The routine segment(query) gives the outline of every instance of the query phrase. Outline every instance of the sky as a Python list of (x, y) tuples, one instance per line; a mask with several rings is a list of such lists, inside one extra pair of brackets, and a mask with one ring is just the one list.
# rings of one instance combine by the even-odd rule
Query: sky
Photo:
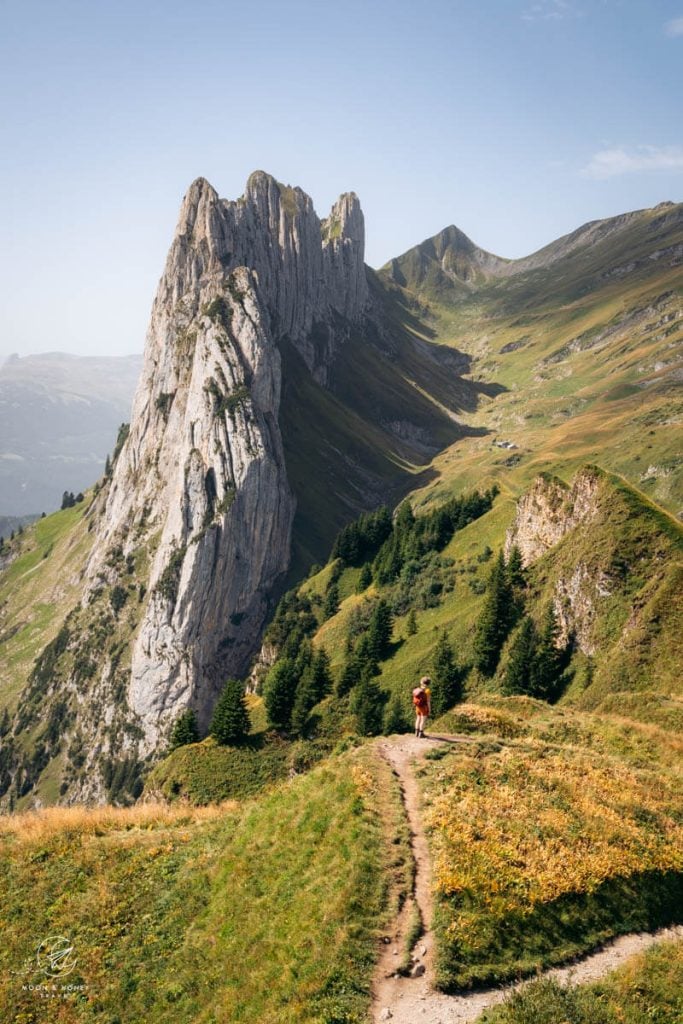
[(259, 168), (310, 193), (321, 218), (343, 190), (359, 194), (366, 220), (366, 262), (376, 267), (453, 222), (484, 248), (506, 257), (524, 256), (587, 221), (683, 198), (683, 0), (298, 0), (47, 0), (0, 0), (0, 356), (59, 350), (82, 354), (124, 354), (142, 351), (152, 302), (183, 196), (194, 177), (205, 176), (226, 199), (241, 196), (249, 172)]

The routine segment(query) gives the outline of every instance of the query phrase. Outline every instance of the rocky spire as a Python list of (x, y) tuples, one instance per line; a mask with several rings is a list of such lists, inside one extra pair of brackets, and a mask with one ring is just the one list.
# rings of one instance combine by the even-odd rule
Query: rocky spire
[[(138, 729), (138, 755), (152, 754), (183, 707), (194, 706), (204, 727), (226, 677), (244, 674), (258, 640), (273, 587), (288, 567), (294, 502), (287, 478), (278, 419), (281, 379), (279, 344), (285, 338), (295, 345), (318, 381), (325, 382), (330, 361), (367, 305), (363, 216), (355, 194), (342, 195), (322, 224), (308, 196), (259, 171), (249, 177), (244, 195), (236, 201), (222, 200), (207, 181), (199, 177), (186, 194), (153, 307), (141, 378), (135, 398), (129, 435), (116, 461), (99, 519), (98, 534), (88, 568), (90, 600), (104, 584), (117, 586), (120, 566), (112, 551), (146, 566), (140, 620), (130, 640), (130, 673), (127, 690), (128, 716)], [(100, 720), (107, 720), (107, 697), (101, 696)]]

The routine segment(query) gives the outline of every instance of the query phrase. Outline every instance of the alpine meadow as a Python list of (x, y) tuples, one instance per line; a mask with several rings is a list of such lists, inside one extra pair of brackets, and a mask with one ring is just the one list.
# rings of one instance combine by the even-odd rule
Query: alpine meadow
[[(683, 205), (669, 202), (586, 224), (528, 257), (509, 261), (483, 250), (452, 224), (374, 271), (365, 262), (365, 221), (358, 195), (343, 193), (322, 219), (305, 191), (256, 170), (238, 199), (226, 200), (202, 177), (187, 190), (156, 295), (131, 417), (112, 438), (104, 473), (60, 509), (15, 530), (0, 546), (0, 880), (2, 1021), (341, 1024), (479, 1021), (491, 1024), (675, 1024), (683, 1019), (683, 525)], [(424, 737), (416, 735), (413, 691), (426, 676), (431, 704)], [(70, 987), (65, 998), (36, 997), (53, 983)], [(38, 941), (47, 941), (51, 973), (35, 959)]]

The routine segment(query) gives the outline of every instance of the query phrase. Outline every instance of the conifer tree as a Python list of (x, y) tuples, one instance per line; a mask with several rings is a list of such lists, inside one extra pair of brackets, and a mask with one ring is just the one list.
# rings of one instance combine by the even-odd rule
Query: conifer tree
[(534, 687), (534, 674), (536, 651), (538, 639), (533, 621), (529, 616), (525, 616), (510, 649), (510, 655), (503, 682), (503, 692), (510, 695), (519, 694), (530, 694)]
[(359, 734), (365, 736), (373, 736), (381, 733), (383, 721), (384, 695), (371, 673), (367, 670), (362, 673), (360, 681), (353, 689), (351, 699), (351, 709), (355, 716)]
[(393, 628), (393, 616), (390, 608), (386, 600), (380, 599), (373, 611), (368, 627), (367, 633), (369, 649), (375, 661), (380, 661), (387, 657), (390, 651), (391, 640)]
[(372, 584), (372, 571), (369, 563), (366, 563), (362, 568), (356, 589), (358, 594), (363, 592)]
[(291, 728), (294, 733), (301, 736), (305, 734), (306, 726), (310, 712), (317, 702), (314, 686), (312, 667), (309, 667), (300, 678), (296, 690), (295, 698), (291, 715)]
[(374, 651), (369, 632), (366, 632), (361, 638), (357, 645), (355, 652), (354, 652), (360, 666), (361, 672), (366, 670), (372, 675), (377, 675), (379, 671), (378, 663)]
[(385, 709), (383, 723), (383, 734), (388, 735), (397, 733), (400, 734), (410, 731), (412, 727), (409, 722), (404, 703), (399, 692), (395, 691), (390, 698)]
[(557, 646), (558, 632), (557, 619), (552, 602), (546, 609), (540, 629), (534, 667), (533, 695), (541, 699), (549, 700), (555, 696), (562, 670), (562, 655)]
[(337, 584), (333, 583), (327, 590), (323, 610), (323, 616), (325, 620), (329, 619), (336, 614), (339, 609), (339, 590)]
[(345, 664), (336, 686), (336, 696), (343, 697), (349, 693), (360, 680), (363, 667), (362, 663), (357, 653), (353, 652), (348, 656)]
[(241, 743), (250, 732), (250, 720), (243, 685), (239, 680), (229, 679), (226, 683), (223, 691), (215, 707), (212, 719), (210, 733), (220, 745)]
[(436, 716), (451, 708), (462, 699), (461, 673), (455, 662), (453, 651), (445, 630), (439, 637), (434, 653), (432, 674), (431, 699), (432, 714)]
[(319, 648), (314, 655), (311, 666), (311, 675), (313, 692), (316, 703), (323, 699), (332, 690), (332, 682), (330, 670), (330, 660), (325, 648)]
[(518, 589), (523, 589), (526, 584), (525, 570), (523, 564), (521, 552), (518, 546), (514, 545), (511, 550), (507, 565), (507, 573), (509, 582), (512, 587)]
[(508, 579), (503, 554), (501, 550), (492, 569), (483, 609), (478, 621), (474, 641), (474, 664), (484, 675), (491, 676), (495, 672), (503, 644), (514, 622), (513, 594)]
[(193, 709), (188, 708), (179, 715), (174, 724), (170, 738), (170, 746), (172, 750), (184, 745), (199, 742), (199, 732), (195, 713)]
[(286, 731), (290, 726), (292, 712), (296, 694), (297, 677), (294, 662), (289, 658), (281, 658), (273, 666), (266, 677), (264, 684), (264, 700), (266, 708), (268, 724), (273, 728)]

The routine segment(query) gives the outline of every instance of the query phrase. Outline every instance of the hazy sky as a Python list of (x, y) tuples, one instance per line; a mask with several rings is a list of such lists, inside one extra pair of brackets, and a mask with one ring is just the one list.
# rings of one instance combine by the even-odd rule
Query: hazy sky
[(526, 254), (586, 221), (683, 197), (683, 0), (340, 0), (336, 3), (232, 0), (0, 0), (0, 213), (2, 225), (0, 355), (58, 350), (86, 353), (126, 353), (141, 350), (152, 300), (184, 192), (195, 177), (205, 175), (226, 198), (239, 196), (250, 172), (259, 167), (311, 193), (321, 217), (342, 190), (358, 192), (367, 218), (367, 262), (376, 266), (453, 222), (483, 247), (510, 258)]

